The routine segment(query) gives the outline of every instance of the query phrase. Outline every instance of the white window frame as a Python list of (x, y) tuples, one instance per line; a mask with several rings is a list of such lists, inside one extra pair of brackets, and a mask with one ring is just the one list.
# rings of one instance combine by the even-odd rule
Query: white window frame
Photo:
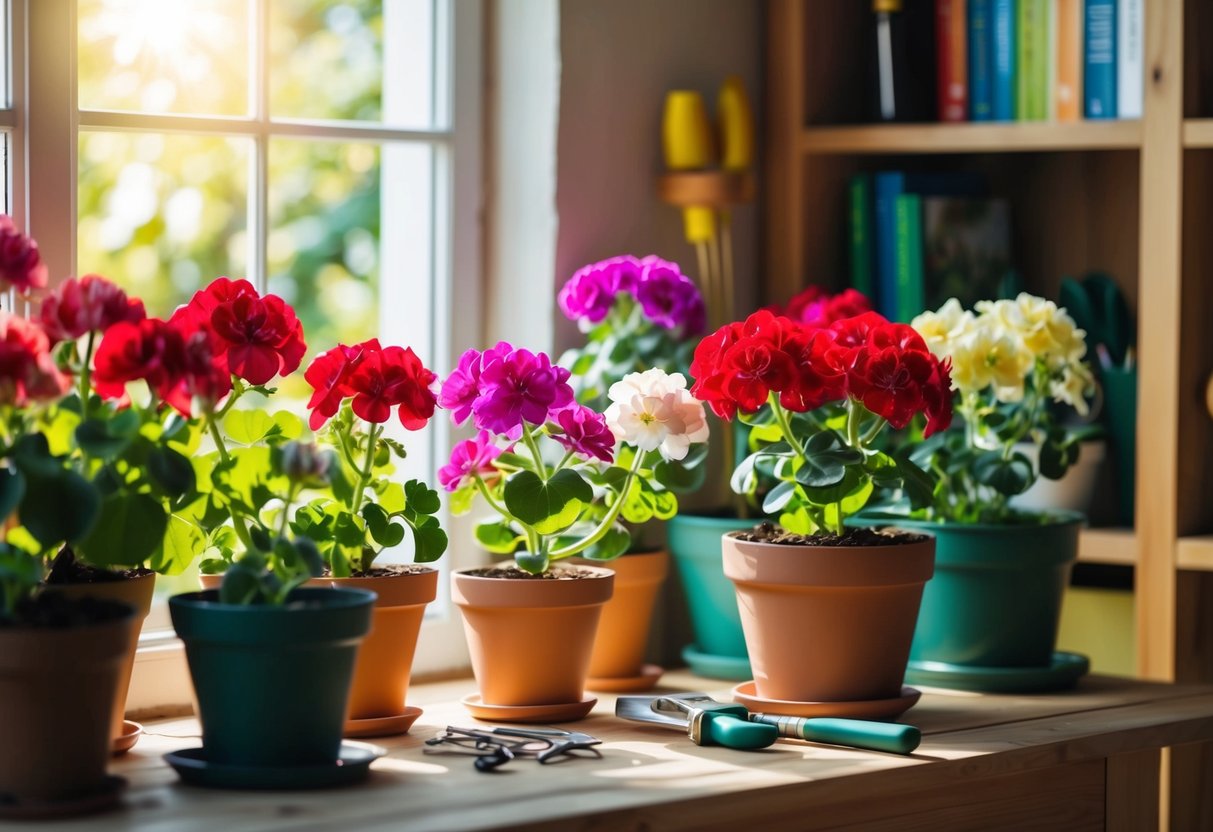
[[(77, 273), (76, 252), (78, 130), (83, 129), (171, 132), (252, 138), (256, 149), (249, 185), (249, 279), (262, 290), (266, 282), (267, 192), (267, 149), (270, 136), (354, 142), (424, 141), (434, 148), (432, 263), (433, 322), (430, 344), (413, 344), (427, 352), (430, 366), (441, 373), (452, 366), (463, 348), (480, 343), (484, 317), (481, 298), (482, 100), (483, 9), (481, 0), (434, 0), (436, 12), (435, 62), (439, 73), (448, 72), (449, 108), (436, 100), (436, 112), (446, 116), (446, 126), (432, 130), (404, 130), (386, 125), (270, 117), (268, 105), (268, 76), (262, 63), (267, 55), (269, 0), (249, 0), (254, 36), (260, 36), (259, 48), (250, 43), (251, 116), (230, 118), (95, 111), (79, 112), (76, 91), (76, 0), (9, 0), (10, 109), (0, 109), (0, 127), (9, 137), (8, 185), (14, 219), (37, 240), (54, 282)], [(447, 523), (452, 545), (440, 563), (439, 599), (429, 609), (414, 663), (415, 674), (445, 673), (469, 665), (460, 619), (449, 600), (449, 569), (483, 563), (466, 522)], [(180, 643), (164, 630), (164, 610), (159, 621), (149, 620), (140, 647), (128, 707), (133, 712), (174, 708), (192, 700)], [(441, 416), (432, 423), (432, 460), (441, 460), (450, 446), (449, 424)], [(436, 474), (431, 470), (414, 473), (432, 483)], [(389, 280), (387, 266), (381, 269), (381, 287)], [(416, 313), (426, 305), (408, 304)]]

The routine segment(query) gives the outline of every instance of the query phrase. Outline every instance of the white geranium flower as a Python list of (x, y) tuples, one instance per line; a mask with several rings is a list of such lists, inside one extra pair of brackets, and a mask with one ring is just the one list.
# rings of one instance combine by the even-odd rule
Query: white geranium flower
[(604, 414), (609, 428), (619, 440), (633, 445), (645, 452), (658, 449), (667, 460), (682, 460), (687, 454), (691, 443), (707, 441), (708, 428), (702, 403), (695, 399), (686, 388), (686, 378), (680, 373), (669, 374), (660, 369), (651, 369), (641, 373), (631, 373), (610, 387), (608, 395), (612, 403)]
[(935, 356), (942, 359), (948, 357), (955, 342), (966, 334), (972, 329), (975, 319), (972, 313), (963, 309), (958, 299), (950, 297), (937, 312), (927, 311), (914, 318), (911, 325), (924, 339), (928, 347)]

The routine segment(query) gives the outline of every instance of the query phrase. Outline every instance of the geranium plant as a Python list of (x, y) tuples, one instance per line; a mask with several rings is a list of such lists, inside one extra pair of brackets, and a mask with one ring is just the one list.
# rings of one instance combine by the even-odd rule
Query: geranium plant
[(760, 447), (738, 465), (731, 480), (735, 492), (755, 492), (761, 476), (777, 482), (764, 496), (762, 508), (789, 531), (802, 534), (843, 533), (845, 517), (865, 507), (876, 486), (903, 490), (916, 505), (930, 504), (933, 480), (905, 455), (890, 455), (874, 446), (885, 428), (904, 428), (916, 414), (925, 414), (928, 436), (947, 427), (951, 419), (949, 364), (932, 355), (922, 337), (907, 325), (891, 323), (872, 311), (823, 326), (803, 323), (761, 309), (742, 322), (729, 323), (699, 342), (690, 371), (695, 380), (691, 391), (726, 421), (738, 416), (754, 425)]
[[(913, 456), (943, 479), (929, 508), (930, 519), (971, 523), (980, 522), (1005, 523), (1020, 519), (1010, 500), (1030, 487), (1039, 476), (1058, 480), (1078, 458), (1080, 433), (1065, 429), (1050, 401), (1085, 414), (1095, 381), (1085, 358), (1085, 334), (1064, 309), (1045, 299), (1022, 292), (1016, 299), (977, 302), (974, 313), (963, 309), (957, 299), (950, 299), (936, 312), (925, 312), (912, 322), (934, 354), (951, 362), (957, 409), (964, 429), (933, 436), (916, 449)], [(1023, 442), (1038, 446), (1037, 463), (1019, 449)]]
[(575, 555), (609, 561), (628, 549), (631, 534), (619, 521), (631, 511), (672, 516), (678, 502), (670, 488), (687, 477), (683, 465), (693, 444), (706, 442), (708, 432), (703, 406), (687, 392), (685, 377), (658, 369), (629, 374), (608, 389), (610, 404), (605, 415), (575, 401), (567, 369), (553, 365), (549, 357), (501, 342), (489, 350), (467, 350), (442, 386), (438, 401), (459, 425), (471, 419), (479, 434), (454, 446), (450, 461), (439, 473), (440, 484), (452, 493), (452, 512), (466, 513), (478, 494), (498, 516), (477, 524), (476, 539), (492, 553), (513, 554), (518, 567), (529, 574), (543, 574), (552, 562)]
[(565, 351), (558, 362), (571, 371), (570, 382), (578, 402), (602, 411), (609, 405), (608, 393), (610, 386), (630, 373), (657, 367), (670, 373), (687, 371), (695, 341), (705, 327), (705, 306), (695, 282), (680, 272), (678, 265), (652, 255), (640, 259), (627, 254), (590, 264), (575, 272), (558, 293), (559, 308), (587, 336), (585, 345)]

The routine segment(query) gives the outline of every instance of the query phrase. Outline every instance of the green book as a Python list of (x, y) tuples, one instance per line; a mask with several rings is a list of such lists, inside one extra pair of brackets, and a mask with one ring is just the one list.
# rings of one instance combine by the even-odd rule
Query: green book
[(873, 249), (873, 219), (872, 186), (870, 174), (860, 173), (851, 178), (849, 188), (850, 216), (850, 243), (851, 287), (868, 297), (874, 304)]
[(897, 298), (892, 306), (896, 311), (896, 320), (906, 324), (926, 309), (925, 298), (922, 224), (922, 198), (916, 194), (904, 194), (897, 197), (894, 205), (895, 251)]
[(1039, 121), (1048, 120), (1051, 110), (1049, 69), (1050, 63), (1050, 39), (1051, 17), (1049, 0), (1018, 0), (1017, 38), (1018, 42), (1016, 118), (1021, 121)]

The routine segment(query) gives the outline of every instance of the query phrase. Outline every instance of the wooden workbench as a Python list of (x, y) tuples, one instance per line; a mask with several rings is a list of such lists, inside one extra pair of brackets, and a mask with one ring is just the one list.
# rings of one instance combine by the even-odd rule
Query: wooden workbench
[[(200, 744), (193, 720), (154, 723), (132, 752), (114, 764), (113, 771), (130, 779), (124, 807), (99, 817), (39, 824), (38, 829), (237, 832), (284, 829), (303, 830), (644, 829), (744, 830), (753, 829), (981, 829), (1148, 830), (1157, 825), (1159, 748), (1213, 739), (1213, 688), (1165, 685), (1090, 676), (1074, 691), (1062, 694), (1001, 696), (929, 690), (904, 719), (923, 728), (924, 744), (910, 757), (785, 741), (759, 753), (697, 747), (677, 731), (614, 719), (612, 697), (602, 695), (593, 715), (575, 725), (605, 741), (602, 760), (576, 760), (542, 768), (531, 760), (516, 760), (491, 775), (474, 771), (469, 757), (422, 755), (422, 741), (444, 725), (476, 726), (456, 700), (473, 689), (470, 680), (416, 687), (410, 701), (426, 709), (409, 736), (380, 741), (391, 753), (374, 764), (370, 781), (363, 786), (309, 793), (211, 791), (182, 786), (159, 756), (166, 751)], [(727, 699), (722, 684), (678, 672), (663, 679), (662, 691), (707, 690)]]

